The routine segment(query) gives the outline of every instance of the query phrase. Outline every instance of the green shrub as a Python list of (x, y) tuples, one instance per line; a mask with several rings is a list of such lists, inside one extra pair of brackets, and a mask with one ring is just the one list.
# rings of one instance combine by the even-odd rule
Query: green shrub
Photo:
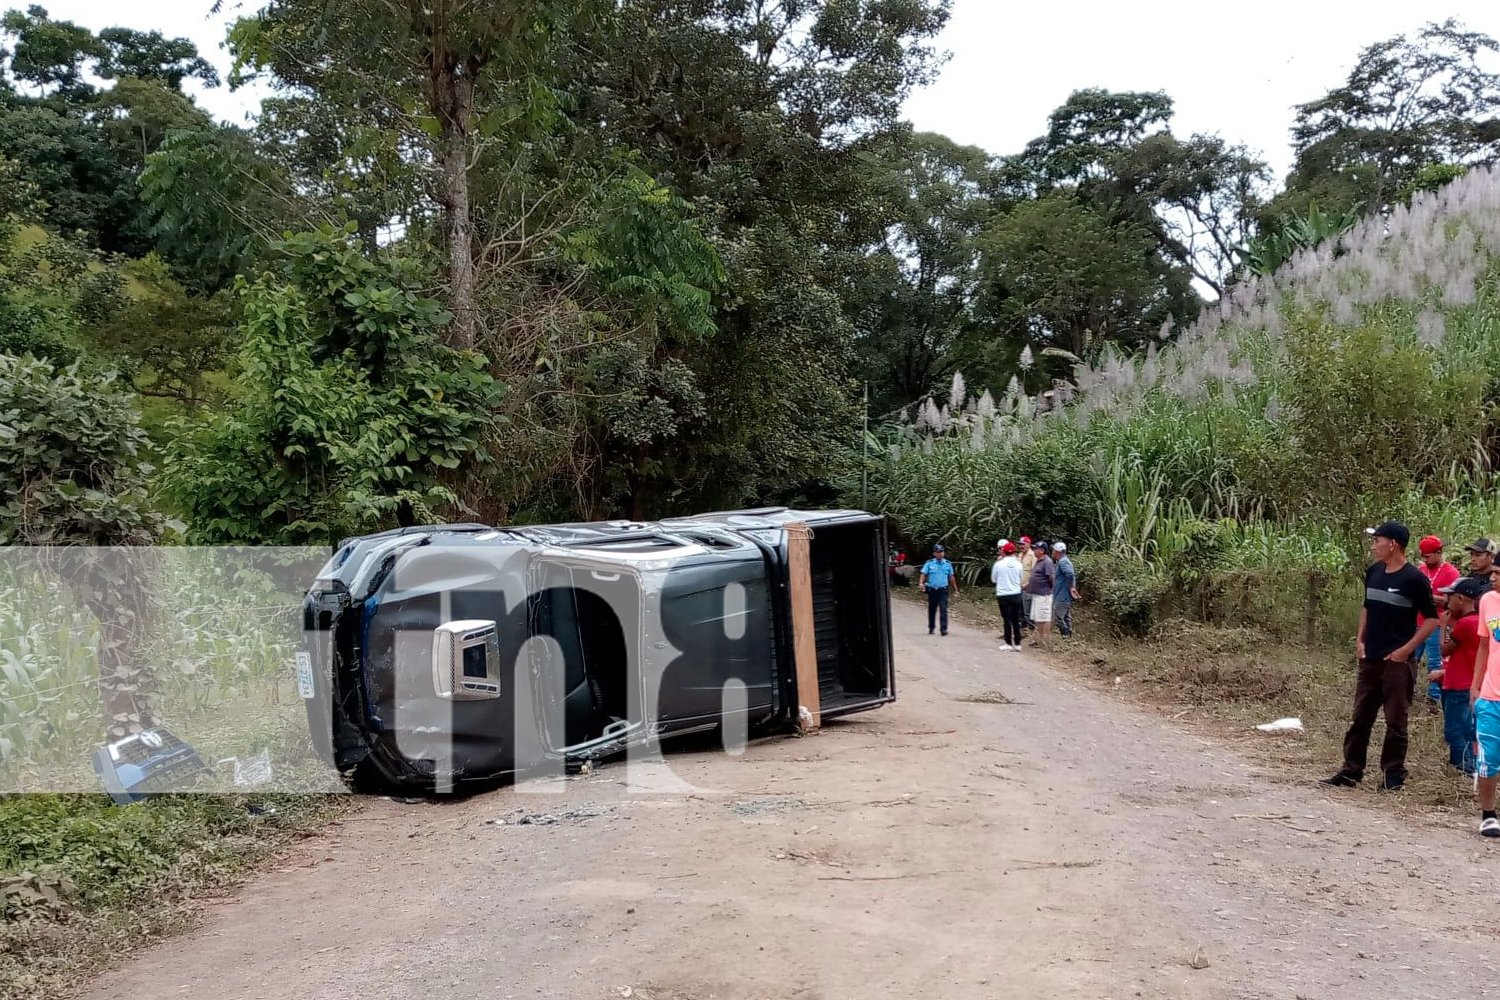
[(275, 806), (275, 816), (252, 816), (243, 796), (194, 794), (158, 796), (139, 804), (117, 808), (103, 795), (37, 795), (8, 796), (0, 800), (0, 877), (18, 874), (67, 875), (87, 908), (133, 903), (144, 893), (222, 877), (241, 864), (245, 855), (258, 853), (251, 842), (280, 830), (329, 816), (341, 803), (329, 797), (267, 794), (254, 800), (263, 809)]
[(8, 317), (0, 316), (0, 354), (18, 357), (28, 355), (40, 360), (46, 360), (59, 367), (67, 367), (77, 361), (82, 353), (81, 349), (68, 341), (62, 336), (42, 326), (8, 325), (4, 322)]
[(65, 996), (124, 950), (179, 928), (193, 911), (192, 900), (232, 885), (251, 864), (274, 854), (356, 804), (350, 796), (262, 794), (256, 796), (195, 794), (165, 795), (120, 808), (103, 795), (49, 795), (0, 795), (0, 998)]
[(0, 544), (61, 545), (65, 544), (118, 545), (148, 544), (158, 537), (163, 526), (147, 495), (150, 468), (141, 461), (147, 442), (129, 393), (114, 374), (93, 374), (79, 365), (59, 367), (46, 360), (0, 354), (0, 480), (7, 488), (0, 496)]
[(1223, 567), (1230, 550), (1229, 535), (1222, 521), (1207, 521), (1196, 517), (1166, 524), (1158, 536), (1157, 564), (1175, 590), (1183, 590), (1196, 584), (1214, 571)]
[(1161, 576), (1143, 563), (1109, 553), (1081, 553), (1075, 559), (1079, 576), (1080, 595), (1084, 600), (1096, 602), (1110, 627), (1121, 634), (1136, 638), (1145, 638), (1156, 624), (1160, 608), (1166, 596), (1166, 586)]
[(491, 462), (482, 444), (502, 392), (478, 354), (451, 350), (439, 341), (449, 317), (435, 301), (420, 296), (402, 261), (389, 255), (364, 257), (346, 233), (324, 230), (291, 236), (275, 245), (279, 267), (254, 281), (240, 280), (243, 308), (237, 393), (230, 405), (187, 430), (168, 448), (162, 488), (189, 522), (189, 541), (210, 544), (325, 544), (340, 537), (405, 523), (439, 521), (438, 509), (456, 503), (451, 477), (465, 464)]
[[(869, 506), (890, 516), (899, 534), (921, 551), (940, 539), (949, 549), (950, 557), (977, 560), (987, 566), (998, 538), (1025, 535), (1078, 542), (1091, 540), (1098, 495), (1097, 483), (1083, 450), (1073, 446), (1070, 433), (1047, 434), (1007, 451), (973, 449), (968, 441), (948, 439), (935, 442), (930, 453), (915, 448), (870, 467)], [(863, 485), (856, 481), (845, 488), (846, 501), (859, 505)]]

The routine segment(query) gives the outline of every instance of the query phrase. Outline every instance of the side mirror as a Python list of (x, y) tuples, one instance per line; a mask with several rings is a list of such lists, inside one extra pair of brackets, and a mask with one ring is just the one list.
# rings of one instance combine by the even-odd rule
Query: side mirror
[(439, 697), (450, 700), (483, 700), (499, 698), (501, 691), (500, 660), (497, 624), (492, 620), (461, 620), (443, 624), (434, 629), (433, 656), (433, 679), (435, 691)]

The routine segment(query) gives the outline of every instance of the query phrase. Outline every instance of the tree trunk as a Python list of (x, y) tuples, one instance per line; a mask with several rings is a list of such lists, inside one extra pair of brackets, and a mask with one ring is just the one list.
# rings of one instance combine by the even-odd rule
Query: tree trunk
[(1322, 581), (1322, 573), (1318, 570), (1314, 569), (1307, 572), (1306, 581), (1304, 621), (1304, 641), (1309, 646), (1315, 645), (1318, 635), (1318, 627)]
[(647, 473), (647, 465), (650, 455), (649, 445), (638, 445), (634, 450), (632, 466), (629, 478), (631, 489), (630, 496), (629, 519), (638, 522), (645, 522), (650, 514), (651, 498), (651, 490)]
[(356, 218), (357, 232), (357, 237), (365, 254), (372, 257), (376, 254), (379, 248), (378, 235), (378, 221), (372, 216), (368, 214), (361, 214)]
[(109, 740), (116, 740), (152, 727), (155, 723), (143, 688), (146, 674), (138, 660), (141, 655), (140, 644), (130, 625), (120, 620), (115, 609), (102, 609), (99, 616), (98, 661), (102, 711)]
[(469, 130), (474, 94), (474, 81), (461, 66), (446, 63), (439, 48), (434, 54), (431, 76), (432, 109), (440, 127), (438, 158), (440, 189), (437, 199), (442, 207), (445, 240), (448, 257), (449, 286), (448, 305), (453, 318), (448, 337), (449, 345), (458, 350), (472, 350), (476, 344), (477, 317), (468, 170), (470, 151)]
[(160, 565), (158, 554), (149, 547), (126, 546), (109, 548), (69, 550), (68, 584), (98, 621), (97, 648), (100, 698), (107, 739), (113, 741), (155, 726), (151, 702), (153, 683), (147, 639), (151, 629), (153, 614), (152, 590)]

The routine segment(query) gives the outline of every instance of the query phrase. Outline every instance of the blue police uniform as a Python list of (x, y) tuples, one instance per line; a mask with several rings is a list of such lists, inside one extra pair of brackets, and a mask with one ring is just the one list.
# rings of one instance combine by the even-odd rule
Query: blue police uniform
[(941, 631), (944, 636), (948, 631), (948, 601), (950, 586), (954, 573), (954, 567), (946, 557), (936, 556), (924, 563), (921, 572), (926, 576), (927, 584), (929, 635), (933, 632), (940, 616)]

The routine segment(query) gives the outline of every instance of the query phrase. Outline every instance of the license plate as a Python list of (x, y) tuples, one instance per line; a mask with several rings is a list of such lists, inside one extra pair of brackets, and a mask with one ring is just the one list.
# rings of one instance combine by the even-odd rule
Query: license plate
[(298, 694), (302, 699), (312, 699), (315, 694), (311, 657), (308, 652), (299, 652), (295, 654)]

